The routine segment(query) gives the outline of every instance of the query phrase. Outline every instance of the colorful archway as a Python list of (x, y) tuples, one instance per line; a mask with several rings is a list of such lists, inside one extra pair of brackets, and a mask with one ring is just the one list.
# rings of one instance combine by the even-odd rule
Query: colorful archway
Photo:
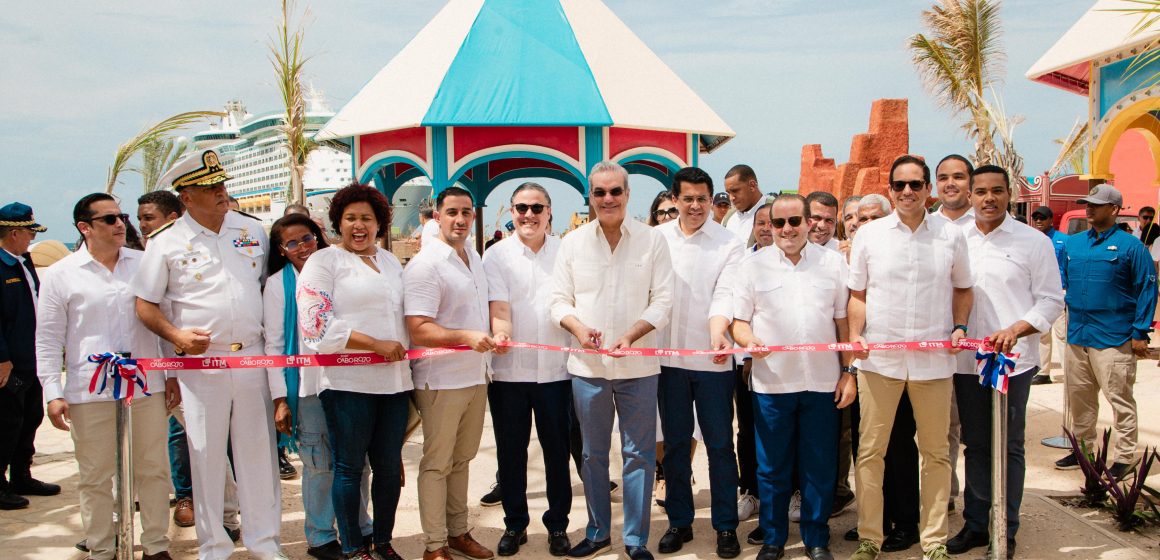
[[(1091, 172), (1086, 178), (1097, 180), (1114, 180), (1114, 175), (1111, 169), (1112, 156), (1121, 137), (1129, 130), (1137, 130), (1147, 139), (1153, 154), (1160, 154), (1160, 96), (1145, 96), (1141, 91), (1138, 100), (1108, 113), (1104, 120), (1104, 124), (1092, 135)], [(1158, 176), (1160, 176), (1160, 158), (1155, 158), (1157, 167)]]

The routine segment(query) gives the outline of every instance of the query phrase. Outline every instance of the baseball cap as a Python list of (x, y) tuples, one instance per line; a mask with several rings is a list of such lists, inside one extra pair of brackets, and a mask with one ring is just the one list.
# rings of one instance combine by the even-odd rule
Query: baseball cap
[(1033, 218), (1053, 218), (1053, 211), (1047, 206), (1039, 206), (1031, 214)]
[(1090, 204), (1103, 205), (1110, 204), (1121, 207), (1123, 206), (1123, 201), (1121, 193), (1114, 187), (1105, 183), (1093, 186), (1090, 190), (1088, 195), (1077, 200), (1077, 204)]
[(730, 204), (730, 200), (726, 192), (719, 192), (714, 195), (713, 200), (713, 205)]

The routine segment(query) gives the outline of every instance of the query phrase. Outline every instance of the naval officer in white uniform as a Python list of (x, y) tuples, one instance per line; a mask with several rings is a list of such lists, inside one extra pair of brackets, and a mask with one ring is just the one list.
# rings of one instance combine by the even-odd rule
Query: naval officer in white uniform
[[(137, 298), (136, 311), (143, 323), (185, 355), (211, 358), (263, 355), (262, 306), (261, 290), (268, 239), (259, 222), (229, 209), (225, 183), (229, 179), (215, 151), (207, 150), (192, 155), (176, 165), (161, 182), (172, 185), (187, 208), (186, 214), (152, 236), (133, 283)], [(201, 560), (227, 559), (235, 547), (222, 525), (227, 438), (231, 438), (242, 519), (244, 545), (260, 559), (283, 558), (278, 541), (281, 503), (270, 394), (264, 363), (257, 359), (253, 369), (186, 370), (177, 374), (183, 397), (192, 468), (196, 526)], [(162, 312), (159, 304), (164, 300), (171, 306), (168, 314)]]

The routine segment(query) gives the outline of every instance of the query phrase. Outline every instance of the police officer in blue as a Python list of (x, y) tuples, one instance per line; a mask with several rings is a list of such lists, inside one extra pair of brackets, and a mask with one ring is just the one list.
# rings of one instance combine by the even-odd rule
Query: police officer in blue
[(36, 320), (36, 305), (39, 282), (28, 249), (36, 234), (47, 229), (36, 222), (31, 207), (16, 201), (0, 209), (0, 509), (7, 510), (26, 508), (30, 503), (24, 496), (48, 496), (60, 493), (60, 486), (32, 479), (31, 472), (35, 434), (44, 416), (42, 388), (37, 377), (34, 335)]
[[(1051, 384), (1052, 347), (1057, 344), (1063, 349), (1066, 343), (1067, 319), (1066, 309), (1048, 331), (1042, 333), (1040, 339), (1040, 370), (1032, 379), (1032, 385)], [(1040, 206), (1032, 212), (1030, 225), (1045, 234), (1052, 243), (1062, 279), (1064, 263), (1064, 245), (1069, 236), (1056, 229), (1053, 222), (1053, 212), (1049, 206)]]
[[(1138, 238), (1117, 227), (1117, 217), (1123, 205), (1122, 194), (1110, 184), (1093, 186), (1089, 194), (1076, 202), (1085, 205), (1090, 230), (1070, 236), (1065, 244), (1063, 285), (1069, 318), (1065, 364), (1067, 390), (1076, 438), (1091, 447), (1095, 440), (1100, 393), (1112, 404), (1116, 439), (1111, 474), (1121, 479), (1134, 464), (1138, 433), (1137, 409), (1133, 391), (1137, 367), (1136, 358), (1146, 356), (1157, 295), (1156, 271), (1147, 249)], [(1055, 462), (1056, 469), (1078, 469), (1078, 461), (1073, 453)]]

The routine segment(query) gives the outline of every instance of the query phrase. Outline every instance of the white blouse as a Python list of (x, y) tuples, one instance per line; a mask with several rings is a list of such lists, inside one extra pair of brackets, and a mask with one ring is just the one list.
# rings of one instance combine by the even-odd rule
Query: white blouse
[[(265, 337), (265, 354), (270, 355), (282, 355), (285, 349), (284, 308), (286, 299), (283, 286), (284, 270), (279, 270), (267, 279), (263, 293), (263, 318)], [(319, 394), (320, 372), (318, 367), (299, 367), (299, 397), (313, 396)], [(267, 368), (271, 399), (288, 397), (283, 367)], [(300, 329), (296, 329), (298, 338), (298, 354), (314, 354), (309, 348), (304, 345)]]

